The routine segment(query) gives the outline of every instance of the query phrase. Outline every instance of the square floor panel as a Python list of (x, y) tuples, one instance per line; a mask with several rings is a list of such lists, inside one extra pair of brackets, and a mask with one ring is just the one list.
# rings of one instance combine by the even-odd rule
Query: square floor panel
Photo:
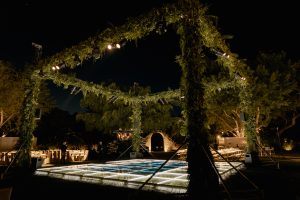
[[(82, 164), (66, 166), (38, 168), (35, 172), (35, 175), (40, 176), (49, 176), (62, 179), (94, 183), (99, 184), (120, 187), (140, 188), (142, 185), (144, 190), (154, 190), (159, 192), (172, 193), (186, 193), (189, 180), (187, 172), (188, 164), (186, 161), (176, 160), (171, 160), (165, 163), (165, 160), (149, 159), (130, 159), (128, 160), (110, 161), (102, 164), (96, 163)], [(236, 172), (236, 169), (244, 168), (244, 164), (241, 162), (230, 162), (230, 164), (226, 162), (215, 162), (215, 166), (216, 166), (223, 179), (225, 179)]]

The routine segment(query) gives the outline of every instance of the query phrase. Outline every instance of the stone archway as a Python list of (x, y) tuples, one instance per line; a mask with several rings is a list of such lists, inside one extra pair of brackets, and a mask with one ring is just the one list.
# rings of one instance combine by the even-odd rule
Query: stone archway
[(151, 150), (154, 151), (164, 151), (164, 141), (163, 136), (159, 133), (153, 133), (151, 137)]
[[(151, 133), (147, 135), (144, 139), (144, 143), (146, 147), (149, 151), (149, 152), (158, 151), (170, 152), (176, 150), (179, 146), (170, 138), (169, 138), (167, 134), (159, 131), (157, 132)], [(163, 146), (164, 147), (160, 150), (157, 150), (156, 147), (156, 143), (155, 145), (156, 140), (154, 139), (156, 138), (162, 140), (161, 143)]]

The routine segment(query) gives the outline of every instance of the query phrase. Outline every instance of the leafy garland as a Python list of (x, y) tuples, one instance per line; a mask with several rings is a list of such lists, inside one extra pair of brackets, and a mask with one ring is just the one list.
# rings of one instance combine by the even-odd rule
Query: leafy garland
[[(67, 67), (73, 69), (87, 59), (99, 59), (105, 55), (108, 44), (115, 44), (144, 38), (157, 28), (160, 23), (164, 23), (167, 26), (172, 25), (177, 25), (178, 31), (181, 27), (182, 21), (190, 21), (189, 17), (194, 17), (193, 21), (197, 21), (199, 25), (198, 30), (203, 41), (203, 45), (209, 48), (218, 55), (218, 61), (228, 68), (231, 75), (238, 73), (243, 77), (250, 78), (247, 69), (247, 65), (236, 58), (230, 51), (221, 35), (217, 30), (212, 21), (206, 14), (208, 8), (201, 6), (193, 16), (189, 16), (189, 10), (184, 10), (183, 2), (179, 1), (174, 4), (168, 4), (158, 9), (154, 9), (146, 14), (133, 19), (128, 19), (127, 23), (120, 27), (108, 28), (98, 35), (91, 37), (77, 45), (71, 47), (48, 58), (41, 60), (37, 63), (38, 70), (34, 71), (34, 76), (38, 79), (51, 79), (55, 84), (64, 85), (65, 88), (72, 85), (81, 88), (84, 94), (91, 92), (97, 95), (104, 95), (108, 97), (115, 95), (126, 102), (133, 105), (133, 109), (138, 110), (136, 102), (146, 103), (149, 102), (156, 102), (161, 98), (176, 98), (181, 96), (179, 90), (162, 92), (157, 94), (145, 96), (131, 97), (121, 91), (108, 89), (103, 86), (82, 81), (78, 79), (57, 73), (54, 74), (51, 70), (54, 66)], [(23, 122), (23, 134), (28, 135), (32, 134), (34, 127), (32, 114), (35, 108), (31, 103), (35, 101), (34, 93), (38, 84), (33, 84), (31, 90), (26, 97), (24, 109), (24, 118), (27, 118)], [(239, 85), (245, 88), (249, 86), (246, 81)], [(213, 88), (227, 87), (231, 84), (223, 84)], [(179, 63), (182, 67), (185, 61), (179, 59)], [(240, 98), (247, 98), (241, 95)], [(245, 102), (246, 100), (241, 100)]]
[(109, 88), (102, 85), (91, 83), (93, 82), (87, 82), (68, 75), (52, 73), (46, 74), (46, 73), (42, 76), (38, 78), (46, 80), (52, 80), (55, 84), (59, 86), (63, 86), (65, 89), (69, 87), (76, 86), (74, 87), (80, 88), (84, 95), (88, 93), (92, 93), (98, 96), (101, 95), (105, 96), (108, 99), (114, 97), (112, 96), (117, 96), (119, 100), (123, 100), (125, 104), (130, 104), (128, 105), (136, 104), (136, 102), (140, 102), (142, 104), (147, 104), (151, 102), (157, 102), (161, 99), (165, 99), (169, 100), (178, 98), (179, 100), (180, 95), (180, 91), (178, 90), (170, 90), (142, 96), (131, 96), (131, 95), (120, 90), (113, 90)]
[(56, 74), (50, 73), (52, 74), (44, 74), (40, 79), (48, 79), (52, 80), (55, 84), (60, 86), (64, 86), (64, 88), (68, 88), (70, 86), (74, 86), (81, 89), (85, 97), (86, 93), (92, 93), (98, 96), (102, 95), (109, 99), (117, 95), (118, 100), (123, 100), (124, 103), (132, 106), (133, 112), (131, 119), (133, 126), (133, 137), (132, 142), (134, 152), (139, 152), (140, 142), (141, 124), (142, 104), (146, 104), (152, 102), (157, 102), (161, 99), (169, 100), (180, 97), (180, 90), (172, 90), (160, 92), (159, 93), (140, 96), (132, 96), (127, 93), (123, 92), (119, 90), (113, 90), (104, 86), (88, 82), (83, 81), (74, 77), (69, 76), (61, 74)]
[(163, 7), (158, 9), (154, 9), (147, 14), (138, 17), (133, 19), (128, 19), (127, 23), (120, 27), (108, 28), (100, 34), (93, 37), (88, 38), (87, 40), (80, 43), (54, 55), (52, 57), (42, 60), (38, 63), (38, 67), (45, 72), (49, 72), (53, 66), (63, 66), (71, 68), (75, 68), (79, 65), (84, 61), (91, 58), (98, 59), (104, 56), (107, 50), (108, 45), (120, 43), (129, 41), (136, 40), (143, 38), (150, 34), (152, 31), (156, 30), (158, 23), (166, 23), (166, 25), (173, 24), (177, 22), (181, 19), (182, 13), (175, 5), (167, 5)]
[(23, 111), (22, 109), (23, 114), (21, 119), (22, 123), (20, 128), (20, 132), (22, 133), (19, 140), (18, 141), (17, 148), (21, 150), (19, 152), (17, 155), (17, 165), (22, 166), (30, 167), (30, 150), (32, 146), (32, 142), (33, 136), (32, 134), (36, 126), (35, 119), (35, 111), (38, 104), (38, 97), (40, 88), (41, 80), (34, 78), (34, 73), (28, 81), (27, 80), (26, 86), (27, 88), (25, 92), (25, 96), (23, 104)]
[(136, 102), (132, 104), (132, 110), (133, 112), (131, 117), (130, 118), (132, 122), (133, 128), (133, 132), (132, 143), (133, 151), (135, 152), (139, 152), (140, 150), (140, 146), (141, 142), (140, 138), (141, 128), (141, 122), (142, 106), (141, 102), (137, 101)]

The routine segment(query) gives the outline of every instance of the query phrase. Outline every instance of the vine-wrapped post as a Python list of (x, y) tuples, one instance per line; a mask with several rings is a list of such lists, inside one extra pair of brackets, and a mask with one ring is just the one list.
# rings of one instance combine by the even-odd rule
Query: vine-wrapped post
[(132, 105), (132, 114), (131, 118), (133, 131), (132, 143), (133, 151), (138, 153), (140, 151), (141, 137), (140, 135), (141, 131), (141, 121), (142, 107), (141, 102), (133, 102)]
[(31, 163), (31, 157), (30, 153), (32, 146), (33, 132), (36, 126), (35, 119), (35, 115), (36, 107), (38, 104), (38, 97), (40, 88), (41, 80), (38, 78), (36, 78), (34, 72), (26, 84), (25, 96), (24, 97), (22, 114), (21, 118), (20, 137), (17, 146), (18, 150), (19, 148), (19, 152), (17, 155), (17, 166), (25, 168), (29, 168)]
[[(247, 140), (247, 154), (251, 154), (252, 160), (252, 162), (256, 162), (259, 160), (258, 156), (258, 152), (256, 142), (257, 144), (256, 126), (256, 122), (255, 115), (252, 109), (251, 110), (254, 101), (252, 95), (252, 91), (253, 87), (251, 87), (252, 83), (249, 83), (242, 87), (239, 94), (241, 102), (241, 107), (243, 108), (243, 112), (245, 113), (244, 125), (246, 138)], [(250, 80), (249, 78), (248, 83)]]
[(245, 131), (247, 138), (247, 153), (255, 154), (257, 153), (257, 149), (256, 142), (257, 141), (256, 137), (256, 133), (255, 118), (253, 115), (248, 115), (245, 122)]
[(209, 66), (209, 62), (204, 53), (204, 49), (203, 38), (199, 31), (201, 24), (199, 19), (199, 15), (202, 9), (198, 2), (199, 1), (183, 1), (182, 5), (186, 10), (186, 14), (178, 28), (178, 32), (180, 36), (180, 44), (182, 56), (181, 55), (180, 63), (183, 73), (182, 83), (184, 92), (185, 99), (184, 106), (186, 110), (187, 124), (188, 148), (187, 156), (189, 179), (188, 193), (191, 199), (199, 199), (200, 196), (206, 197), (206, 199), (218, 199), (219, 182), (218, 175), (214, 169), (212, 155), (208, 143), (208, 130), (205, 126), (206, 122), (206, 112), (204, 108), (204, 87), (203, 80), (206, 70)]

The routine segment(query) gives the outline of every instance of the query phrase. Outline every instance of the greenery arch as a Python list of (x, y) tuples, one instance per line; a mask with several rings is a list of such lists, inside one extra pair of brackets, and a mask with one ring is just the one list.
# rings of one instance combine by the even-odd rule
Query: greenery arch
[[(152, 9), (151, 11), (134, 19), (128, 19), (127, 23), (121, 26), (112, 28), (108, 28), (101, 33), (50, 57), (39, 61), (36, 66), (36, 69), (29, 78), (25, 95), (23, 121), (21, 129), (22, 133), (20, 140), (21, 150), (17, 161), (24, 166), (29, 166), (30, 162), (30, 143), (35, 125), (34, 120), (35, 104), (38, 94), (40, 81), (48, 79), (52, 80), (55, 84), (62, 85), (66, 88), (71, 85), (80, 88), (84, 94), (91, 92), (99, 95), (103, 95), (109, 98), (116, 95), (121, 99), (133, 106), (134, 115), (132, 120), (137, 123), (136, 132), (139, 132), (139, 117), (141, 103), (156, 102), (161, 98), (170, 99), (185, 96), (184, 110), (186, 110), (187, 124), (187, 132), (189, 140), (188, 156), (190, 179), (189, 190), (190, 194), (197, 193), (200, 187), (206, 193), (210, 193), (217, 179), (205, 152), (210, 152), (206, 139), (207, 131), (204, 126), (205, 122), (205, 112), (203, 105), (204, 85), (210, 91), (216, 91), (220, 88), (233, 87), (242, 87), (243, 89), (240, 95), (241, 100), (244, 105), (245, 112), (247, 112), (247, 105), (251, 104), (251, 94), (248, 93), (248, 89), (251, 79), (251, 75), (246, 64), (237, 58), (235, 54), (231, 53), (226, 44), (225, 40), (216, 28), (212, 19), (207, 13), (208, 9), (196, 0), (179, 0), (172, 4), (167, 4), (159, 8)], [(180, 44), (182, 55), (177, 58), (179, 64), (182, 68), (183, 74), (183, 81), (182, 86), (183, 94), (178, 90), (172, 90), (146, 96), (131, 97), (120, 91), (112, 91), (100, 85), (87, 82), (61, 74), (52, 72), (51, 69), (56, 66), (63, 66), (71, 69), (75, 68), (87, 59), (101, 59), (104, 55), (108, 45), (121, 43), (124, 41), (133, 41), (146, 37), (149, 33), (155, 31), (161, 23), (167, 26), (173, 25), (180, 36)], [(217, 55), (217, 60), (229, 69), (230, 76), (234, 77), (237, 74), (244, 78), (235, 81), (225, 82), (215, 85), (208, 83), (205, 84), (203, 80), (203, 73), (207, 66), (203, 52), (204, 46)], [(248, 130), (250, 137), (253, 132), (250, 119)], [(210, 177), (206, 181), (198, 177)]]

